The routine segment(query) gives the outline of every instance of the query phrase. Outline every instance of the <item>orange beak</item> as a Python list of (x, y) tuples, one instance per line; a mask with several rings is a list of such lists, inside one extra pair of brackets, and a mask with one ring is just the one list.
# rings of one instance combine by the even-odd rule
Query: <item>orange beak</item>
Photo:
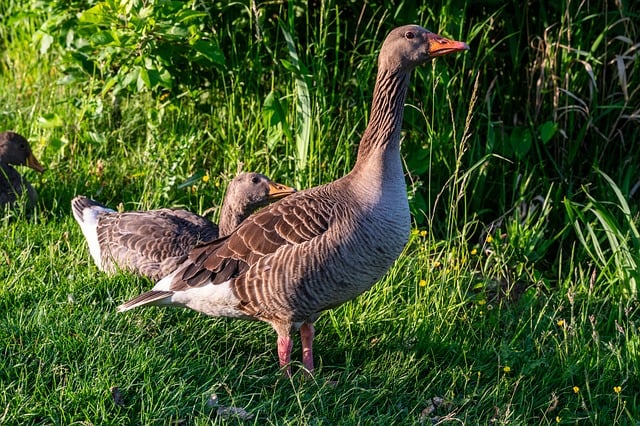
[(298, 191), (294, 188), (271, 181), (269, 183), (269, 193), (268, 199), (271, 201), (280, 199), (285, 197)]
[(427, 36), (430, 45), (429, 50), (429, 56), (432, 58), (470, 49), (469, 45), (463, 42), (451, 40), (434, 33), (429, 33)]
[(32, 153), (29, 153), (26, 164), (29, 167), (41, 173), (44, 171), (44, 168)]

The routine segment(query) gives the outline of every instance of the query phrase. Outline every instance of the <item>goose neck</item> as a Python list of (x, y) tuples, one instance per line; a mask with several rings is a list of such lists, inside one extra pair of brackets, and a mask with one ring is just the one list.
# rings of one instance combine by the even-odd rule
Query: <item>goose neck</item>
[(399, 156), (400, 135), (403, 120), (404, 106), (408, 86), (410, 78), (410, 72), (402, 69), (387, 70), (382, 68), (378, 73), (374, 90), (369, 123), (361, 139), (356, 163), (356, 167), (361, 167), (360, 164), (369, 162), (373, 157), (375, 162), (388, 157)]
[(225, 198), (220, 212), (219, 223), (218, 227), (219, 229), (219, 236), (222, 237), (231, 234), (235, 229), (248, 215), (243, 212), (233, 208), (233, 203)]

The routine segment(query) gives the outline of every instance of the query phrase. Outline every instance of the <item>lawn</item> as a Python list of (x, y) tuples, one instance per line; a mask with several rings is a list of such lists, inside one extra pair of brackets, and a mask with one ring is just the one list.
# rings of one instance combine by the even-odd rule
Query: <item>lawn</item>
[[(46, 171), (42, 175), (21, 168), (40, 194), (36, 211), (6, 210), (0, 229), (0, 424), (299, 424), (320, 425), (345, 424), (640, 424), (640, 316), (636, 285), (640, 279), (639, 189), (640, 137), (637, 108), (640, 104), (639, 17), (638, 5), (545, 4), (444, 1), (418, 6), (409, 0), (362, 6), (353, 2), (185, 2), (8, 0), (0, 6), (0, 128), (25, 134)], [(181, 207), (200, 213), (220, 204), (226, 184), (239, 170), (259, 171), (281, 183), (304, 188), (335, 180), (349, 171), (368, 118), (379, 47), (389, 29), (411, 21), (471, 45), (471, 52), (438, 59), (414, 74), (407, 99), (402, 148), (414, 224), (408, 246), (387, 275), (367, 293), (319, 317), (315, 347), (317, 369), (313, 379), (303, 375), (299, 341), (294, 344), (292, 378), (285, 377), (277, 368), (276, 335), (267, 324), (210, 318), (192, 311), (151, 307), (116, 314), (116, 306), (153, 286), (151, 281), (123, 272), (108, 277), (94, 266), (81, 233), (70, 212), (70, 199), (81, 193), (120, 210)]]

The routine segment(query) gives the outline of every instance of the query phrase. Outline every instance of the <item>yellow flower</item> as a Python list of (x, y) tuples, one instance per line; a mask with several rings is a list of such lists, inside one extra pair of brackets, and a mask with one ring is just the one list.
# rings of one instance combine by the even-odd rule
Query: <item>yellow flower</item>
[(504, 366), (503, 368), (503, 372), (505, 373), (509, 373), (511, 370), (512, 369), (508, 366)]
[(437, 260), (436, 260), (433, 265), (435, 268), (439, 268), (441, 266), (441, 262)]
[(420, 232), (420, 236), (422, 237), (426, 237), (427, 233), (427, 231), (425, 230), (421, 230)]
[(419, 282), (419, 286), (421, 287), (425, 287), (427, 284), (426, 280), (422, 279)]
[(574, 393), (577, 394), (580, 392), (580, 388), (577, 386), (575, 386), (572, 388)]
[(415, 229), (413, 229), (412, 228), (411, 235), (416, 236), (419, 234), (419, 230)]
[(556, 416), (556, 419), (555, 419), (557, 423), (560, 423), (562, 419), (561, 418), (560, 416)]
[(493, 237), (489, 234), (488, 236), (487, 234), (486, 241), (487, 243), (491, 243), (493, 241)]
[(563, 327), (565, 325), (565, 321), (562, 319), (561, 319), (557, 321), (557, 325), (560, 327)]
[(202, 177), (202, 181), (206, 183), (209, 182), (210, 178), (211, 177), (207, 174), (206, 174)]
[(470, 253), (472, 255), (476, 255), (477, 253), (477, 249), (475, 248), (473, 248)]
[(488, 302), (484, 299), (482, 299), (478, 301), (478, 304), (480, 305), (484, 305)]
[(614, 386), (613, 391), (617, 394), (619, 394), (620, 393), (622, 389), (621, 386)]

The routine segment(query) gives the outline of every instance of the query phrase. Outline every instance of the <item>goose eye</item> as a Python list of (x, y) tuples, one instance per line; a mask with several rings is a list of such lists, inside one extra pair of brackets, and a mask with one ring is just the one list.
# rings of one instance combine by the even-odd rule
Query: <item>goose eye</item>
[(260, 179), (256, 176), (255, 176), (253, 177), (252, 178), (252, 183), (256, 184), (259, 183)]
[(405, 34), (405, 38), (409, 39), (413, 39), (415, 36), (415, 34), (411, 31), (407, 31)]

